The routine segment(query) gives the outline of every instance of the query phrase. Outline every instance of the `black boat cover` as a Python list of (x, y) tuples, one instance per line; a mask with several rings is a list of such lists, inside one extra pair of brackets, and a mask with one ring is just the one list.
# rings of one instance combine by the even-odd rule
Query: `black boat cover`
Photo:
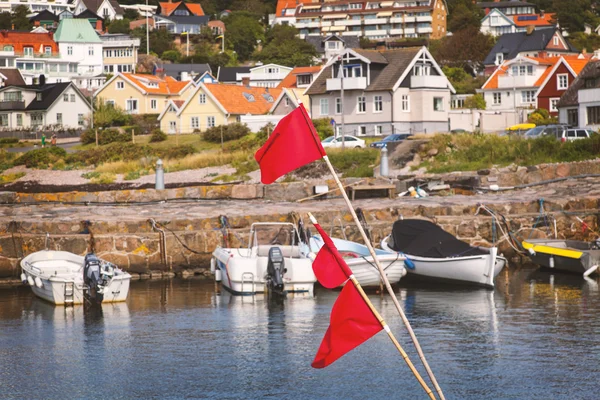
[(435, 224), (426, 220), (412, 219), (397, 220), (393, 225), (392, 232), (393, 243), (390, 243), (392, 249), (403, 252), (408, 255), (414, 255), (423, 257), (438, 258), (458, 257), (486, 254), (489, 253), (458, 239)]

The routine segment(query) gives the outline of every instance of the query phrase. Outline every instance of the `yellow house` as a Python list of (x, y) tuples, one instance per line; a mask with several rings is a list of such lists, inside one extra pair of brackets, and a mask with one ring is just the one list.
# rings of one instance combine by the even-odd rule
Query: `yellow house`
[(195, 87), (193, 81), (183, 82), (178, 81), (169, 76), (161, 77), (153, 75), (122, 73), (117, 73), (99, 89), (95, 96), (103, 102), (117, 106), (132, 114), (159, 114), (163, 112), (169, 100), (176, 100), (185, 99), (192, 91)]
[(261, 87), (252, 87), (230, 84), (200, 83), (183, 104), (176, 99), (168, 102), (167, 106), (159, 116), (161, 130), (167, 133), (189, 133), (205, 130), (212, 127), (240, 121), (242, 115), (263, 115), (268, 113), (281, 93), (281, 89)]

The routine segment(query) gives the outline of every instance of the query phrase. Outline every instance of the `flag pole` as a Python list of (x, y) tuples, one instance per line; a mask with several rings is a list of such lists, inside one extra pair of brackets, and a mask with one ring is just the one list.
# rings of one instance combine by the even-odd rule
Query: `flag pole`
[[(352, 273), (349, 278), (352, 282), (367, 305), (382, 327), (385, 331), (392, 342), (399, 352), (413, 374), (422, 387), (428, 395), (430, 399), (436, 400), (435, 395), (425, 382), (405, 351), (397, 340), (389, 327), (383, 318), (375, 308), (374, 306), (358, 281)], [(308, 215), (313, 225), (318, 223), (315, 217), (309, 212)]]
[[(327, 155), (324, 155), (323, 157), (342, 195), (356, 225), (380, 273), (380, 275), (405, 326), (414, 344), (416, 350), (441, 400), (445, 400), (443, 393), (427, 361), (416, 336), (394, 292), (382, 266), (381, 266), (374, 249), (361, 224), (355, 211), (348, 197), (344, 187), (336, 173)], [(302, 114), (311, 130), (313, 140), (317, 141), (318, 135), (306, 111), (302, 110)], [(321, 147), (320, 143), (316, 144)]]

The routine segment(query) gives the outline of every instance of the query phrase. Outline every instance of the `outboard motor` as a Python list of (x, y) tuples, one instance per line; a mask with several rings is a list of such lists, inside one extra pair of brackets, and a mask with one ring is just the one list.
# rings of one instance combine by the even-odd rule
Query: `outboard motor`
[(283, 277), (286, 271), (284, 264), (284, 258), (281, 249), (278, 247), (271, 247), (268, 254), (267, 277), (266, 277), (269, 293), (274, 293), (282, 295), (285, 295), (284, 288)]
[(88, 289), (85, 298), (94, 304), (98, 304), (102, 303), (104, 294), (104, 288), (105, 282), (103, 278), (102, 268), (103, 268), (101, 260), (93, 253), (88, 253), (84, 259), (83, 280)]

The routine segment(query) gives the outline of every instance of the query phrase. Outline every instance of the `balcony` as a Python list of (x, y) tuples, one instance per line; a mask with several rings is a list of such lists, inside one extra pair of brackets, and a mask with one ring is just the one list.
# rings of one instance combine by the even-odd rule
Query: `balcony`
[(413, 75), (411, 78), (411, 89), (422, 88), (433, 88), (446, 89), (448, 84), (445, 76), (426, 75), (422, 76), (417, 76)]
[(341, 33), (343, 37), (344, 36), (362, 36), (362, 31), (360, 30), (356, 30), (358, 31), (345, 31)]
[(507, 75), (498, 77), (498, 88), (509, 88), (507, 89), (513, 88), (534, 87), (536, 82), (538, 78), (534, 75), (518, 76), (513, 76)]
[(389, 33), (391, 34), (389, 35), (403, 35), (405, 30), (396, 28), (397, 29), (390, 29)]
[(7, 100), (3, 101), (0, 101), (0, 111), (15, 110), (24, 110), (25, 108), (25, 101), (23, 100)]
[(391, 18), (390, 19), (390, 23), (412, 23), (416, 22), (416, 18), (414, 17), (393, 17)]
[(358, 26), (362, 24), (362, 20), (338, 20), (340, 21), (335, 21), (335, 25), (338, 26)]
[[(432, 17), (430, 16), (417, 16), (416, 18), (416, 22), (432, 22)], [(415, 17), (410, 17), (413, 18)]]
[(365, 30), (365, 36), (383, 36), (388, 35), (388, 31), (385, 29), (380, 29), (378, 30)]
[(140, 45), (140, 39), (138, 38), (133, 38), (131, 39), (111, 40), (107, 40), (103, 39), (102, 38), (103, 42), (102, 44), (103, 48), (114, 47), (139, 47)]
[[(343, 82), (344, 90), (362, 90), (366, 89), (367, 85), (367, 81), (366, 77), (356, 77), (354, 78), (344, 78)], [(327, 91), (336, 91), (341, 90), (341, 78), (330, 78), (326, 80), (326, 87)]]
[(366, 19), (363, 21), (364, 25), (384, 24), (388, 23), (388, 18), (375, 18), (373, 19)]
[(432, 27), (428, 26), (430, 27), (417, 27), (417, 33), (432, 33), (433, 31)]

